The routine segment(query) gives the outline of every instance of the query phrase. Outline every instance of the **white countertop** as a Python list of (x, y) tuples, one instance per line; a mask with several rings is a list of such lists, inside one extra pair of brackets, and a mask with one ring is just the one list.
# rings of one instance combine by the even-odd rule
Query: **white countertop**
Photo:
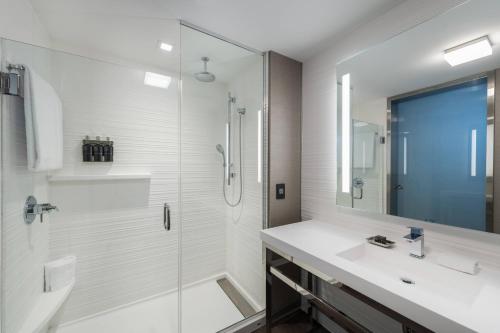
[[(432, 236), (426, 239), (426, 257), (422, 259), (407, 257), (408, 251), (407, 245), (402, 238), (404, 234), (404, 227), (379, 230), (375, 227), (363, 228), (355, 223), (351, 225), (345, 223), (327, 222), (312, 220), (261, 231), (261, 239), (266, 244), (333, 278), (418, 323), (436, 332), (486, 332), (491, 333), (500, 332), (500, 271), (497, 267), (488, 265), (487, 253), (483, 263), (481, 251), (469, 253), (480, 261), (481, 271), (476, 275), (469, 275), (437, 265), (436, 260), (440, 253), (451, 253), (455, 250), (437, 242)], [(389, 265), (391, 261), (382, 262), (388, 256), (396, 256), (403, 259), (406, 266), (415, 264), (417, 275), (416, 285), (403, 284), (398, 276), (390, 276), (370, 267), (369, 262), (364, 266), (362, 261), (354, 262), (346, 258), (342, 253), (357, 248), (366, 250), (367, 259), (382, 258), (380, 265)], [(374, 245), (366, 244), (366, 237), (381, 234), (396, 242), (396, 247), (388, 250)], [(431, 268), (420, 274), (419, 267)], [(393, 268), (398, 271), (398, 267)]]

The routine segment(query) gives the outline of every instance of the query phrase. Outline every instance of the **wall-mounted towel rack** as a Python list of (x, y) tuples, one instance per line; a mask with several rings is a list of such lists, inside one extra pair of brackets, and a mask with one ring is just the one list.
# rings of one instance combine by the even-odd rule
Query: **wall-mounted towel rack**
[(0, 94), (3, 94), (15, 96), (24, 97), (23, 88), (23, 79), (25, 68), (23, 65), (13, 64), (8, 64), (7, 67), (8, 72), (0, 72)]

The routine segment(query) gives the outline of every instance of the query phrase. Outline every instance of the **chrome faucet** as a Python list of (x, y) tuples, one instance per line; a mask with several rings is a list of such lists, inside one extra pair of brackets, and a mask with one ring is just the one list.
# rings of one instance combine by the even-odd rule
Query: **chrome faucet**
[(406, 239), (410, 244), (410, 256), (412, 256), (421, 259), (425, 257), (424, 248), (424, 230), (423, 228), (415, 227), (407, 227), (410, 229), (410, 233), (402, 238)]
[(25, 202), (24, 213), (24, 219), (27, 224), (31, 224), (35, 219), (37, 215), (40, 215), (40, 222), (44, 223), (43, 222), (43, 214), (52, 212), (53, 211), (59, 211), (58, 207), (53, 205), (49, 203), (38, 204), (36, 198), (33, 196), (29, 196)]

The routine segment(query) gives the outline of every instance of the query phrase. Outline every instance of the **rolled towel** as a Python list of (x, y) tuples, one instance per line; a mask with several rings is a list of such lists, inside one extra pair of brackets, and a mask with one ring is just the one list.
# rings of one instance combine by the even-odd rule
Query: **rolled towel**
[(66, 286), (75, 281), (76, 273), (76, 256), (66, 256), (66, 257), (53, 261), (49, 262), (44, 265), (45, 283), (45, 292), (51, 292), (56, 291)]
[(458, 271), (469, 274), (474, 275), (478, 273), (479, 269), (479, 264), (478, 260), (473, 259), (459, 255), (454, 254), (444, 253), (439, 256), (437, 260), (438, 264), (445, 267)]

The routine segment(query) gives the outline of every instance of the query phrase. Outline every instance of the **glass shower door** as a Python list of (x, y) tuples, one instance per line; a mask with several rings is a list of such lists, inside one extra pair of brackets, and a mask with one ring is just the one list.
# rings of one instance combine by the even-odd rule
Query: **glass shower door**
[[(27, 142), (24, 101), (21, 97), (2, 95), (2, 226), (2, 297), (2, 333), (33, 332), (46, 319), (54, 329), (59, 324), (58, 333), (94, 332), (99, 333), (178, 332), (179, 304), (179, 156), (179, 23), (175, 21), (123, 17), (105, 25), (119, 24), (115, 31), (130, 27), (147, 27), (150, 47), (141, 50), (142, 60), (126, 60), (106, 48), (95, 56), (105, 54), (101, 60), (8, 40), (1, 40), (2, 72), (8, 72), (7, 64), (22, 64), (54, 89), (62, 103), (63, 125), (63, 166), (54, 171), (30, 170), (27, 165)], [(73, 287), (68, 295), (65, 288), (72, 285), (69, 279), (62, 289), (46, 290), (50, 279), (43, 274), (45, 264), (67, 256), (76, 256), (76, 273)], [(58, 207), (59, 211), (37, 217), (30, 225), (23, 220), (23, 205), (29, 195), (35, 195), (39, 203), (50, 203)], [(119, 47), (134, 46), (144, 38), (136, 34), (123, 35)], [(167, 40), (177, 47), (171, 54), (163, 54), (158, 48), (158, 38)], [(83, 161), (83, 140), (90, 140), (93, 148), (92, 161)], [(104, 159), (102, 148), (112, 142), (114, 148), (112, 161)], [(73, 17), (78, 22), (101, 18)], [(170, 84), (158, 84), (158, 77), (164, 81)], [(65, 305), (51, 308), (46, 305)], [(134, 54), (123, 53), (124, 58)], [(155, 80), (148, 80), (152, 73)]]
[(181, 265), (181, 293), (182, 333), (211, 333), (216, 332), (251, 316), (264, 309), (265, 300), (264, 285), (265, 281), (261, 242), (258, 236), (263, 224), (262, 176), (263, 72), (263, 54), (253, 52), (186, 26), (181, 26), (182, 50), (181, 61), (182, 95), (181, 128), (181, 209), (182, 216)]

